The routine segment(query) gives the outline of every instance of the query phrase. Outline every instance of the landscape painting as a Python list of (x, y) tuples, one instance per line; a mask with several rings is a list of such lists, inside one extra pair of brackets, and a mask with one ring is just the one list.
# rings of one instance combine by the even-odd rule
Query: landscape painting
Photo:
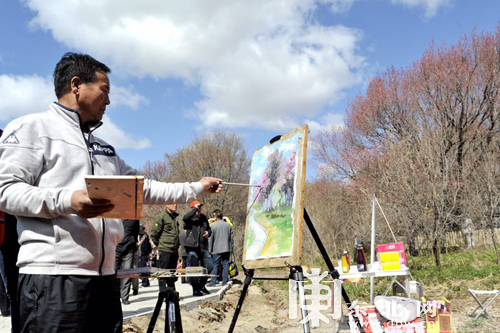
[(251, 187), (249, 191), (243, 260), (245, 267), (254, 268), (281, 267), (285, 265), (285, 261), (293, 265), (299, 265), (302, 247), (302, 229), (304, 205), (305, 172), (308, 126), (304, 125), (281, 137), (281, 139), (258, 150), (253, 154), (251, 167), (250, 180)]

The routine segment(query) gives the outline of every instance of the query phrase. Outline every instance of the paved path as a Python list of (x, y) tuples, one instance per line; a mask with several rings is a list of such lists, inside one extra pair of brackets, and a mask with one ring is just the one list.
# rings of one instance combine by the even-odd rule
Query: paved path
[(254, 240), (247, 249), (246, 254), (246, 259), (254, 259), (259, 258), (262, 250), (266, 242), (267, 238), (267, 230), (259, 223), (255, 220), (255, 216), (258, 211), (252, 210), (252, 214), (249, 219), (251, 228), (254, 236)]
[[(151, 314), (155, 308), (158, 296), (158, 284), (156, 279), (150, 279), (151, 287), (140, 287), (138, 295), (134, 296), (131, 295), (129, 300), (132, 302), (128, 305), (122, 305), (124, 319), (124, 323), (127, 323), (132, 317), (140, 315)], [(198, 303), (210, 300), (218, 300), (222, 299), (227, 289), (231, 288), (233, 282), (229, 282), (227, 286), (223, 287), (219, 285), (213, 287), (207, 286), (207, 288), (212, 294), (196, 297), (192, 296), (192, 287), (188, 284), (181, 284), (180, 279), (176, 283), (176, 289), (179, 293), (181, 299), (180, 303), (181, 309), (190, 310), (196, 307)], [(0, 333), (9, 333), (11, 328), (10, 317), (4, 317), (0, 316)], [(165, 308), (165, 303), (162, 307), (162, 315)]]

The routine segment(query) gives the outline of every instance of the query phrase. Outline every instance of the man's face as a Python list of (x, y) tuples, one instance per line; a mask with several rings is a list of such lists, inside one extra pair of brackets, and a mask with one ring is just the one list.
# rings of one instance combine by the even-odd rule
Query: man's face
[(178, 205), (176, 204), (167, 204), (166, 206), (167, 210), (169, 210), (171, 212), (176, 212), (177, 208)]
[(105, 112), (106, 106), (110, 104), (109, 96), (110, 88), (110, 83), (106, 73), (96, 72), (96, 76), (97, 80), (91, 83), (80, 84), (78, 91), (78, 100), (79, 112), (82, 119), (83, 123), (92, 122), (99, 122), (102, 118)]

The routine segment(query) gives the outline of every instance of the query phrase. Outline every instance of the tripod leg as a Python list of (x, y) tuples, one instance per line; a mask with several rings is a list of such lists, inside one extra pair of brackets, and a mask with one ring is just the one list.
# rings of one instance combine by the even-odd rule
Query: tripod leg
[[(311, 233), (312, 236), (317, 245), (319, 250), (322, 255), (333, 279), (338, 279), (340, 275), (333, 265), (323, 244), (309, 216), (305, 208), (304, 210), (304, 220)], [(350, 312), (351, 310), (351, 302), (343, 286), (342, 285), (341, 291), (342, 289), (342, 296)], [(365, 331), (359, 320), (358, 316), (354, 316), (354, 319), (358, 328), (361, 333), (364, 333)]]
[(243, 304), (244, 299), (247, 293), (249, 287), (252, 281), (254, 273), (253, 269), (248, 270), (248, 271), (243, 268), (244, 269), (246, 276), (242, 292), (232, 320), (228, 333), (232, 333), (234, 330), (240, 311)]
[(180, 311), (179, 300), (179, 293), (172, 289), (168, 288), (167, 289), (166, 305), (165, 322), (165, 332), (174, 333), (183, 333)]
[(162, 304), (165, 299), (165, 294), (164, 292), (160, 292), (158, 298), (155, 308), (148, 327), (147, 333), (153, 333), (156, 322), (161, 309)]
[[(291, 275), (293, 280), (295, 280), (298, 285), (299, 299), (300, 308), (301, 308), (302, 319), (305, 319), (308, 315), (307, 307), (306, 306), (305, 294), (304, 283), (303, 285), (304, 280), (302, 268), (299, 266), (293, 266), (295, 267), (291, 267)], [(305, 321), (303, 324), (304, 333), (311, 333), (310, 328), (309, 321)]]

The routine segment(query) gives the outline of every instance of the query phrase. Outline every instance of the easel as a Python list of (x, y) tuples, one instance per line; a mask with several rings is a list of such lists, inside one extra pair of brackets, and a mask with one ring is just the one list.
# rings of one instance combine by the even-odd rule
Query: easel
[[(163, 303), (165, 302), (166, 306), (165, 313), (165, 324), (164, 333), (183, 333), (179, 302), (179, 294), (173, 287), (167, 286), (165, 291), (159, 292), (158, 299), (153, 313), (148, 327), (147, 333), (153, 333), (154, 328)], [(170, 277), (168, 278), (162, 278), (165, 279), (177, 279), (177, 277)]]
[[(304, 300), (303, 272), (301, 266), (293, 266), (287, 265), (290, 269), (290, 275), (289, 279), (283, 278), (262, 278), (264, 277), (254, 278), (254, 269), (247, 270), (243, 267), (246, 276), (242, 292), (231, 323), (228, 333), (232, 333), (234, 329), (245, 297), (252, 280), (288, 280), (290, 279), (296, 281), (299, 287), (299, 302), (305, 305)], [(311, 233), (328, 268), (330, 277), (335, 280), (339, 278), (340, 274), (335, 268), (329, 257), (327, 252), (310, 218), (306, 210), (304, 208), (304, 220)], [(341, 287), (342, 296), (349, 310), (351, 307), (351, 302), (343, 286)], [(360, 333), (365, 333), (364, 329), (357, 316), (353, 316)], [(304, 322), (303, 327), (305, 333), (309, 333), (310, 331), (309, 322)], [(307, 317), (307, 310), (305, 306), (301, 306), (302, 318)]]
[[(228, 332), (231, 333), (233, 332), (244, 300), (250, 285), (253, 280), (287, 280), (293, 280), (297, 282), (299, 290), (299, 301), (304, 303), (304, 297), (303, 272), (301, 266), (291, 266), (284, 262), (290, 270), (289, 278), (270, 278), (262, 277), (254, 278), (254, 269), (247, 270), (243, 265), (243, 269), (246, 277), (244, 283), (242, 292), (238, 303)], [(307, 322), (303, 323), (304, 328), (304, 332), (309, 333), (310, 331), (309, 323)], [(307, 315), (307, 310), (304, 308), (302, 308), (302, 318), (305, 318)]]
[(160, 291), (158, 295), (158, 299), (148, 327), (147, 333), (153, 333), (153, 331), (163, 303), (165, 302), (166, 306), (165, 315), (165, 325), (164, 332), (169, 333), (183, 333), (180, 309), (180, 299), (179, 294), (175, 289), (174, 282), (180, 277), (210, 277), (211, 275), (204, 274), (172, 275), (177, 270), (171, 270), (158, 268), (144, 267), (145, 268), (119, 270), (117, 273), (118, 278), (157, 278), (158, 280), (163, 279), (168, 281), (165, 291)]

